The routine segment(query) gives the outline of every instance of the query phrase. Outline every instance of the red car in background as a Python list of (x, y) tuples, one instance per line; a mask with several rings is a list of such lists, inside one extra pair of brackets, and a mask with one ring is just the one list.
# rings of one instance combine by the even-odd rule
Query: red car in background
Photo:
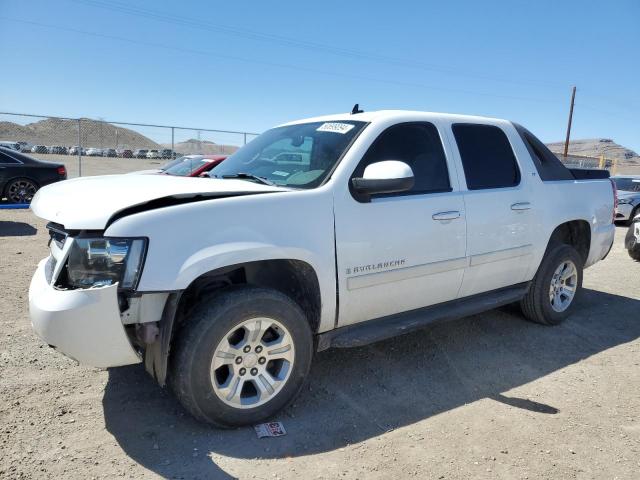
[(164, 174), (180, 176), (199, 177), (204, 173), (212, 169), (226, 159), (227, 155), (189, 155), (184, 157), (182, 161), (171, 166), (161, 172)]

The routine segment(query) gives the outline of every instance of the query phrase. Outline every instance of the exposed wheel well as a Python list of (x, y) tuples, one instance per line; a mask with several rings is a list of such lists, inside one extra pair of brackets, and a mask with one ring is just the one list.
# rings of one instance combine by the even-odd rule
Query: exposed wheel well
[(587, 261), (590, 249), (591, 239), (591, 231), (589, 223), (584, 220), (574, 220), (562, 224), (555, 228), (550, 238), (549, 243), (547, 248), (554, 243), (562, 243), (570, 245), (577, 250), (584, 264)]
[(187, 316), (190, 309), (202, 296), (215, 294), (220, 290), (228, 286), (245, 284), (275, 289), (288, 296), (300, 306), (306, 315), (314, 334), (319, 327), (320, 321), (321, 305), (320, 288), (316, 273), (310, 265), (305, 262), (296, 260), (267, 260), (246, 263), (227, 267), (206, 273), (194, 280), (182, 294), (178, 310), (178, 314), (182, 321)]
[(305, 262), (296, 260), (266, 260), (234, 265), (205, 273), (193, 281), (186, 290), (170, 295), (165, 306), (160, 326), (160, 332), (157, 341), (147, 346), (145, 353), (145, 367), (161, 386), (165, 385), (171, 346), (176, 335), (189, 319), (189, 312), (203, 296), (216, 295), (223, 292), (225, 288), (233, 286), (251, 285), (274, 289), (288, 296), (299, 305), (305, 314), (313, 333), (317, 332), (320, 324), (321, 306), (320, 288), (317, 276), (313, 268)]

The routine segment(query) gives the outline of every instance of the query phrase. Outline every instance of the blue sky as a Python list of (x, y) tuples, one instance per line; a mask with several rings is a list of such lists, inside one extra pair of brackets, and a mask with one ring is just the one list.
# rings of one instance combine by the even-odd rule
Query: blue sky
[(578, 85), (572, 138), (609, 137), (640, 152), (640, 0), (588, 1), (406, 1), (386, 2), (334, 1), (224, 2), (202, 1), (165, 2), (146, 0), (0, 0), (0, 50), (4, 74), (0, 78), (0, 111), (75, 116), (259, 132), (275, 124), (307, 116), (348, 111), (356, 101), (367, 110), (394, 108), (476, 114), (503, 117), (522, 123), (547, 142), (564, 139), (571, 85)]

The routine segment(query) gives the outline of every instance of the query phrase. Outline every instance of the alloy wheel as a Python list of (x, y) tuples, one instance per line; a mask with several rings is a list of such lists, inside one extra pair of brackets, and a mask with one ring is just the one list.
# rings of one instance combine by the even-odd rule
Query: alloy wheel
[(218, 398), (228, 405), (240, 409), (255, 408), (267, 402), (276, 396), (286, 383), (293, 368), (295, 353), (292, 336), (288, 330), (279, 321), (268, 318), (254, 318), (245, 321), (231, 329), (223, 338), (215, 349), (210, 368), (212, 387)]
[(549, 294), (552, 309), (557, 312), (563, 312), (569, 307), (576, 293), (578, 281), (578, 272), (574, 263), (570, 260), (562, 261), (556, 269), (551, 279)]

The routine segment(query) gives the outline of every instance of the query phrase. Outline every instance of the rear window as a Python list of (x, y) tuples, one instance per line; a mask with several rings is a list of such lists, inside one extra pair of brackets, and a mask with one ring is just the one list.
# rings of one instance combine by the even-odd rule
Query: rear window
[(17, 164), (21, 163), (19, 161), (8, 154), (4, 152), (4, 148), (0, 148), (0, 163), (3, 164)]
[(504, 132), (497, 126), (476, 124), (454, 124), (452, 128), (461, 158), (468, 190), (474, 190), (513, 187), (520, 183), (520, 174), (512, 148)]

